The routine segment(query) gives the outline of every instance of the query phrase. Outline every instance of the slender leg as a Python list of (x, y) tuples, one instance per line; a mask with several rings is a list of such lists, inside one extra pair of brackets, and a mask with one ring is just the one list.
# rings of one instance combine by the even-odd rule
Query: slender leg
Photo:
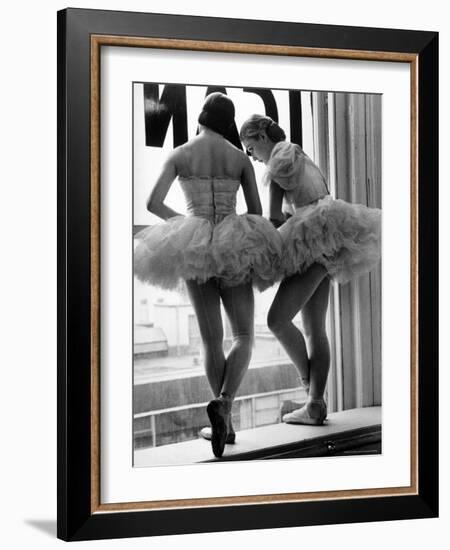
[(221, 392), (229, 396), (234, 399), (236, 393), (248, 368), (251, 357), (254, 334), (254, 295), (251, 283), (234, 287), (221, 289), (221, 295), (225, 310), (229, 319), (233, 336), (233, 343), (226, 359), (226, 363), (223, 381), (222, 382)]
[(310, 384), (309, 395), (311, 399), (322, 399), (324, 394), (330, 365), (330, 348), (327, 334), (326, 333), (326, 316), (329, 300), (329, 291), (330, 285), (329, 278), (325, 277), (319, 285), (314, 293), (302, 309), (302, 317), (304, 330), (308, 345), (310, 372)]
[(213, 280), (210, 280), (205, 283), (201, 284), (191, 281), (186, 281), (186, 284), (191, 302), (195, 310), (199, 327), (204, 350), (205, 360), (205, 369), (209, 384), (215, 397), (220, 395), (225, 368), (225, 358), (223, 350), (223, 328), (220, 307), (220, 295), (217, 283)]
[(226, 359), (224, 374), (219, 397), (208, 404), (207, 411), (212, 427), (211, 440), (213, 452), (218, 457), (222, 456), (225, 444), (229, 442), (234, 442), (234, 431), (231, 425), (231, 411), (233, 400), (250, 362), (254, 328), (254, 298), (251, 283), (235, 287), (221, 288), (221, 298), (230, 323), (233, 335), (233, 345)]
[(268, 313), (268, 325), (270, 329), (281, 343), (296, 367), (304, 384), (309, 380), (309, 362), (305, 340), (300, 330), (291, 322), (295, 316), (305, 305), (314, 293), (326, 275), (326, 271), (324, 267), (318, 264), (314, 264), (306, 272), (289, 277), (282, 281)]

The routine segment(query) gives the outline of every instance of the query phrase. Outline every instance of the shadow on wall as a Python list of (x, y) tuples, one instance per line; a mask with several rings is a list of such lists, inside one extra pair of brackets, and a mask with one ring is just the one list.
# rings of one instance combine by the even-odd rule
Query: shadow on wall
[(57, 528), (57, 524), (56, 519), (51, 519), (47, 520), (43, 519), (42, 520), (38, 519), (29, 519), (24, 521), (26, 524), (52, 537), (52, 538), (56, 538)]

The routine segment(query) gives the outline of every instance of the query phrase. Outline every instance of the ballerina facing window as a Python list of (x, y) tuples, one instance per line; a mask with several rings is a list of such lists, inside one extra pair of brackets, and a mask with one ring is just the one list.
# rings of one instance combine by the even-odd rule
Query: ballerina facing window
[[(320, 425), (326, 420), (327, 410), (324, 395), (330, 363), (330, 351), (325, 325), (329, 294), (330, 278), (343, 283), (372, 270), (381, 258), (381, 210), (332, 198), (329, 194), (325, 179), (320, 170), (298, 145), (288, 142), (283, 129), (269, 117), (254, 115), (242, 125), (240, 137), (249, 154), (257, 161), (263, 162), (266, 166), (265, 178), (270, 186), (270, 219), (279, 230), (283, 243), (283, 251), (281, 273), (282, 280), (268, 314), (268, 326), (281, 343), (299, 372), (301, 381), (308, 391), (308, 399), (303, 407), (283, 416), (283, 421), (290, 423)], [(308, 340), (310, 353), (308, 354), (303, 333), (291, 322), (300, 310), (305, 334)], [(281, 209), (283, 197), (293, 206), (295, 213), (287, 221)]]
[[(204, 350), (206, 375), (214, 397), (206, 408), (211, 425), (210, 435), (204, 431), (203, 436), (210, 437), (214, 455), (220, 457), (224, 451), (225, 444), (234, 442), (235, 434), (231, 421), (231, 411), (234, 398), (249, 365), (254, 335), (254, 305), (253, 284), (260, 290), (272, 285), (279, 272), (282, 248), (281, 237), (272, 224), (261, 216), (262, 211), (252, 164), (245, 153), (232, 145), (225, 137), (234, 121), (234, 105), (226, 95), (216, 92), (207, 97), (199, 117), (199, 134), (185, 144), (174, 149), (166, 161), (152, 191), (147, 204), (148, 210), (166, 220), (163, 224), (147, 227), (136, 236), (139, 241), (135, 251), (134, 264), (135, 275), (142, 281), (168, 289), (174, 289), (184, 280), (197, 317)], [(188, 216), (182, 216), (164, 203), (169, 188), (177, 177), (183, 190), (187, 204)], [(234, 343), (226, 358), (223, 349), (223, 329), (220, 308), (221, 301), (230, 322)], [(241, 215), (235, 214), (236, 194), (242, 185), (248, 213)]]

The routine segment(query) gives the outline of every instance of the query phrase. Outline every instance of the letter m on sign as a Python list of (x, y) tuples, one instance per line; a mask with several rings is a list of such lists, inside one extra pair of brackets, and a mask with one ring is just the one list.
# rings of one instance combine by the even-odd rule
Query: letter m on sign
[(161, 97), (159, 95), (159, 84), (144, 84), (144, 105), (146, 146), (163, 147), (171, 119), (173, 123), (173, 146), (176, 147), (188, 141), (187, 128), (186, 90), (184, 85), (169, 84), (164, 86)]

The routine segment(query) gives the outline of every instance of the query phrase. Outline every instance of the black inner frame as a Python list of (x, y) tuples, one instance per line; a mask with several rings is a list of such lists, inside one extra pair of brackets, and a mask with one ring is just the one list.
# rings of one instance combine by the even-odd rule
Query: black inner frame
[[(58, 11), (58, 426), (58, 515), (57, 536), (65, 540), (80, 540), (296, 526), (436, 517), (438, 513), (438, 118), (438, 33), (432, 32), (230, 19), (77, 9)], [(419, 87), (418, 115), (419, 143), (418, 223), (419, 253), (418, 325), (419, 343), (418, 495), (264, 504), (91, 514), (91, 385), (90, 298), (90, 34), (180, 39), (341, 49), (411, 53), (419, 55), (418, 83)]]

